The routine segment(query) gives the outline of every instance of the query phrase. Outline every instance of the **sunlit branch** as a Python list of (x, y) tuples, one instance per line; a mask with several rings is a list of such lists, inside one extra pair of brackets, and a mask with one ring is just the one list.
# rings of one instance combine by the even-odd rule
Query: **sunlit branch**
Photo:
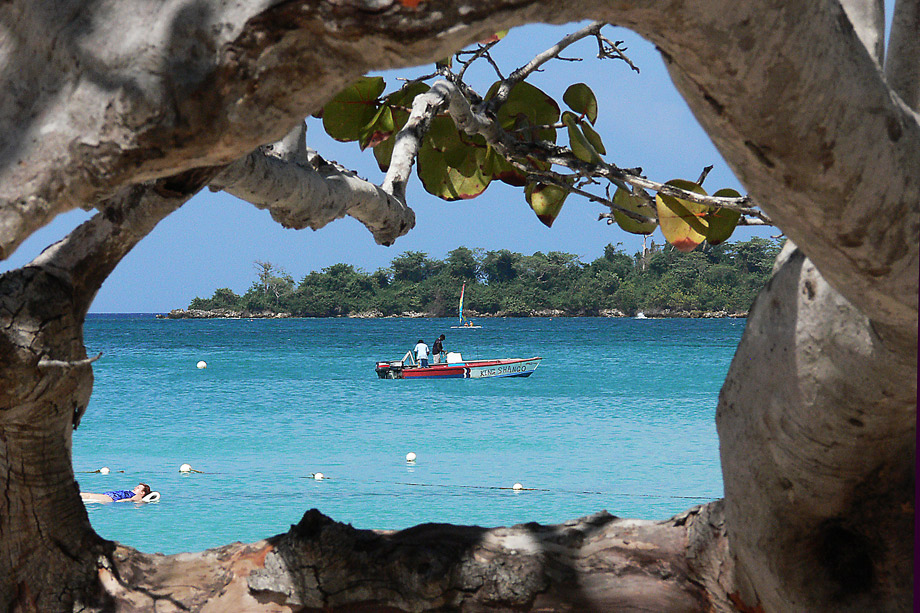
[(584, 38), (597, 35), (606, 24), (602, 22), (596, 22), (563, 38), (556, 44), (536, 56), (527, 64), (511, 73), (500, 85), (495, 95), (490, 101), (491, 109), (496, 109), (504, 103), (514, 85), (522, 81), (548, 61), (558, 57), (563, 50), (572, 44)]
[(275, 220), (288, 228), (319, 228), (334, 220), (350, 215), (369, 228), (377, 243), (387, 245), (414, 227), (414, 213), (406, 206), (404, 198), (387, 191), (360, 177), (356, 173), (323, 159), (305, 145), (305, 129), (302, 123), (279, 142), (258, 149), (230, 165), (211, 181), (209, 186), (213, 191), (223, 190), (263, 209), (268, 209)]

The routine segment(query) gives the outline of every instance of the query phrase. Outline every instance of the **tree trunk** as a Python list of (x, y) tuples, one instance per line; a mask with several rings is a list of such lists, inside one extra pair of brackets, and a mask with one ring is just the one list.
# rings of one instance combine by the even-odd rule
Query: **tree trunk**
[(799, 250), (789, 242), (780, 257), (775, 275), (753, 305), (742, 340), (720, 395), (717, 417), (725, 489), (726, 515), (733, 555), (737, 558), (743, 602), (769, 610), (848, 611), (908, 611), (912, 608), (916, 417), (916, 350), (901, 355), (880, 338), (874, 325), (828, 284)]
[[(28, 267), (0, 275), (0, 492), (0, 587), (0, 611), (49, 611), (70, 610), (76, 601), (99, 592), (93, 569), (96, 557), (112, 549), (92, 531), (84, 505), (80, 500), (71, 464), (71, 435), (75, 417), (83, 413), (89, 400), (93, 375), (85, 354), (82, 339), (83, 313), (74, 306), (72, 286), (59, 276), (42, 269)], [(43, 361), (61, 362), (43, 366)]]

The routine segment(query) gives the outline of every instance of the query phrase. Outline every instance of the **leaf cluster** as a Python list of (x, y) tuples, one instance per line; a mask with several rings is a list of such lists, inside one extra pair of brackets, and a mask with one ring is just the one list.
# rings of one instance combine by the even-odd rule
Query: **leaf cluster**
[[(707, 196), (700, 182), (677, 179), (661, 184), (647, 181), (639, 174), (633, 175), (604, 160), (607, 150), (595, 126), (600, 113), (597, 95), (584, 83), (572, 83), (562, 95), (563, 106), (543, 90), (524, 80), (500, 78), (481, 96), (462, 80), (466, 68), (473, 60), (490, 57), (488, 51), (502, 37), (497, 37), (473, 51), (464, 51), (456, 56), (473, 55), (459, 74), (452, 71), (452, 61), (439, 62), (436, 73), (408, 83), (386, 95), (386, 82), (379, 76), (364, 76), (333, 98), (321, 112), (324, 129), (333, 139), (357, 142), (362, 149), (371, 148), (382, 172), (390, 169), (396, 141), (407, 128), (416, 101), (431, 90), (425, 79), (447, 79), (463, 94), (474, 115), (494, 122), (499, 137), (489, 140), (480, 133), (468, 133), (458, 127), (462, 122), (443, 109), (410, 129), (421, 132), (415, 170), (426, 192), (444, 200), (470, 199), (482, 194), (495, 179), (522, 188), (526, 202), (543, 224), (551, 227), (572, 192), (609, 206), (612, 214), (602, 215), (628, 233), (650, 235), (659, 225), (666, 240), (681, 251), (690, 251), (705, 241), (712, 245), (728, 240), (747, 208), (726, 204), (747, 201), (734, 190), (718, 190), (713, 196), (723, 201), (693, 198), (693, 194)], [(600, 23), (586, 28), (610, 49), (610, 43), (600, 35)], [(616, 191), (612, 197), (596, 193), (605, 183)], [(628, 60), (618, 47), (617, 57)], [(644, 186), (657, 186), (650, 194)]]

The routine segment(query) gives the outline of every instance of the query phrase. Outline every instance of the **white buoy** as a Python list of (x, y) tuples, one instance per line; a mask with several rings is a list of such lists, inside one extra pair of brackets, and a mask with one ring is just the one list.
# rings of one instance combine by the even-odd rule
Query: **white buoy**
[(325, 477), (323, 473), (319, 472), (312, 474), (313, 479), (319, 481), (323, 480)]
[(192, 472), (192, 468), (190, 464), (186, 463), (183, 463), (179, 468), (179, 472), (184, 473), (188, 473)]
[(200, 369), (206, 369), (207, 367), (207, 363), (203, 360), (197, 362), (197, 368)]
[(512, 487), (513, 490), (522, 490), (524, 489), (522, 484), (518, 482), (519, 483), (514, 483)]
[(406, 461), (411, 463), (412, 462), (416, 462), (414, 461), (418, 458), (415, 452), (408, 452), (406, 456)]
[(98, 472), (104, 475), (106, 475), (110, 473), (110, 468), (106, 466), (101, 467)]

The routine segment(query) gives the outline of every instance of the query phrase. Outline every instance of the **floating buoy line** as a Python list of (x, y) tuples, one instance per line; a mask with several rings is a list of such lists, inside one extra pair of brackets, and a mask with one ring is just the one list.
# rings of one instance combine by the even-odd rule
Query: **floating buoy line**
[[(336, 481), (355, 484), (368, 483), (414, 487), (451, 489), (460, 490), (505, 490), (517, 492), (525, 492), (529, 491), (616, 497), (710, 501), (720, 498), (722, 496), (691, 496), (660, 494), (650, 494), (627, 492), (609, 492), (594, 490), (578, 490), (526, 487), (519, 481), (510, 486), (499, 486), (460, 484), (445, 484), (379, 480), (381, 479), (368, 480), (344, 478), (336, 478)], [(200, 474), (215, 475), (230, 474), (222, 472), (208, 472), (195, 469), (188, 463), (182, 463), (177, 470), (182, 474)], [(126, 470), (112, 470), (107, 465), (98, 469), (86, 471), (74, 471), (80, 474), (96, 474), (107, 475), (111, 473), (119, 473), (124, 474)], [(322, 472), (312, 472), (305, 475), (299, 475), (298, 478), (320, 481), (330, 481), (331, 477)], [(417, 453), (411, 452), (405, 456), (406, 462), (410, 467), (416, 463)], [(151, 470), (146, 473), (151, 474)], [(152, 474), (157, 474), (156, 470)]]

